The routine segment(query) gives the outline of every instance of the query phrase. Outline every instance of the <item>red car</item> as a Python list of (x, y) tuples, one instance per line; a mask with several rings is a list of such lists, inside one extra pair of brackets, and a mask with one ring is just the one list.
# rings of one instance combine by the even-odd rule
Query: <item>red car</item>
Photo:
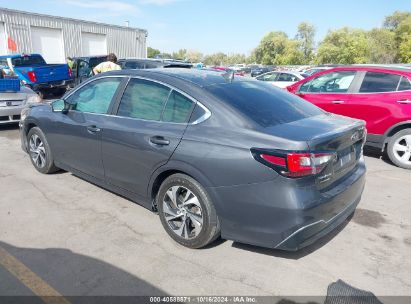
[(350, 66), (330, 69), (308, 77), (288, 87), (289, 91), (299, 96), (329, 112), (364, 120), (368, 129), (367, 145), (379, 148), (387, 153), (393, 163), (402, 168), (411, 169), (411, 68), (401, 67), (361, 66)]

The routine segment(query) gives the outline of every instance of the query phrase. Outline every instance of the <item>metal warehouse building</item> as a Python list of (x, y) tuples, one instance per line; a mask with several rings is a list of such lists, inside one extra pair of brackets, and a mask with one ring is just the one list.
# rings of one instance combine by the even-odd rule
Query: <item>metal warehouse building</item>
[(41, 53), (48, 63), (64, 63), (67, 56), (78, 56), (101, 55), (113, 52), (120, 58), (129, 57), (133, 57), (146, 58), (146, 45), (147, 31), (142, 29), (93, 22), (26, 12), (0, 8), (0, 55), (15, 53)]

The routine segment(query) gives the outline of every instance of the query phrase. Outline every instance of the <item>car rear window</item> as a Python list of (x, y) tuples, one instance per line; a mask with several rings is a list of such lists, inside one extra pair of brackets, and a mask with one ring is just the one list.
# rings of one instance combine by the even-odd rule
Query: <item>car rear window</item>
[(411, 84), (409, 80), (405, 77), (403, 76), (401, 79), (401, 81), (399, 85), (398, 90), (399, 91), (411, 90)]
[(370, 93), (387, 92), (396, 91), (401, 77), (400, 75), (391, 74), (378, 72), (367, 72), (361, 85), (360, 90), (361, 93)]
[(246, 117), (263, 127), (268, 127), (291, 122), (314, 116), (324, 114), (322, 110), (310, 103), (292, 94), (265, 83), (257, 81), (240, 81), (231, 83), (214, 85), (205, 88), (218, 98), (234, 108)]
[(41, 65), (47, 64), (41, 56), (20, 56), (22, 57), (12, 58), (12, 65), (17, 67), (22, 66)]

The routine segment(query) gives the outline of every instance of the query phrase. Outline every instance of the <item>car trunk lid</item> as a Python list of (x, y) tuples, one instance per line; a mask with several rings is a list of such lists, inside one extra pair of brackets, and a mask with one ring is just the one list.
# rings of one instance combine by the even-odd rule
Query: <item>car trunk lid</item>
[(278, 136), (297, 141), (306, 141), (310, 151), (302, 151), (312, 153), (330, 153), (335, 154), (333, 158), (328, 164), (323, 171), (315, 176), (315, 180), (320, 189), (326, 188), (336, 181), (344, 176), (356, 166), (362, 156), (362, 150), (365, 140), (366, 132), (363, 121), (337, 115), (327, 114), (315, 116), (285, 124), (278, 125), (273, 127), (265, 128), (265, 132)]
[(37, 80), (38, 83), (42, 83), (49, 82), (66, 80), (69, 78), (69, 74), (68, 67), (66, 64), (49, 64), (49, 65), (37, 67), (34, 67), (33, 70), (36, 76)]

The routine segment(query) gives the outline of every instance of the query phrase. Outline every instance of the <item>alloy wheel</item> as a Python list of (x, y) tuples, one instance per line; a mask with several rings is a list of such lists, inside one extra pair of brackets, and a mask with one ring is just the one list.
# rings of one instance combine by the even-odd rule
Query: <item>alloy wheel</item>
[(30, 138), (29, 143), (30, 156), (33, 162), (38, 168), (42, 168), (45, 167), (46, 163), (46, 154), (44, 145), (42, 141), (38, 135), (37, 134), (33, 134)]
[(406, 165), (411, 165), (411, 135), (404, 135), (396, 140), (393, 146), (393, 153), (396, 159), (400, 162)]
[(200, 202), (197, 196), (190, 190), (183, 186), (173, 186), (168, 189), (163, 199), (163, 212), (167, 223), (173, 232), (180, 237), (187, 239), (191, 239), (197, 237), (201, 231), (203, 226), (203, 215)]

